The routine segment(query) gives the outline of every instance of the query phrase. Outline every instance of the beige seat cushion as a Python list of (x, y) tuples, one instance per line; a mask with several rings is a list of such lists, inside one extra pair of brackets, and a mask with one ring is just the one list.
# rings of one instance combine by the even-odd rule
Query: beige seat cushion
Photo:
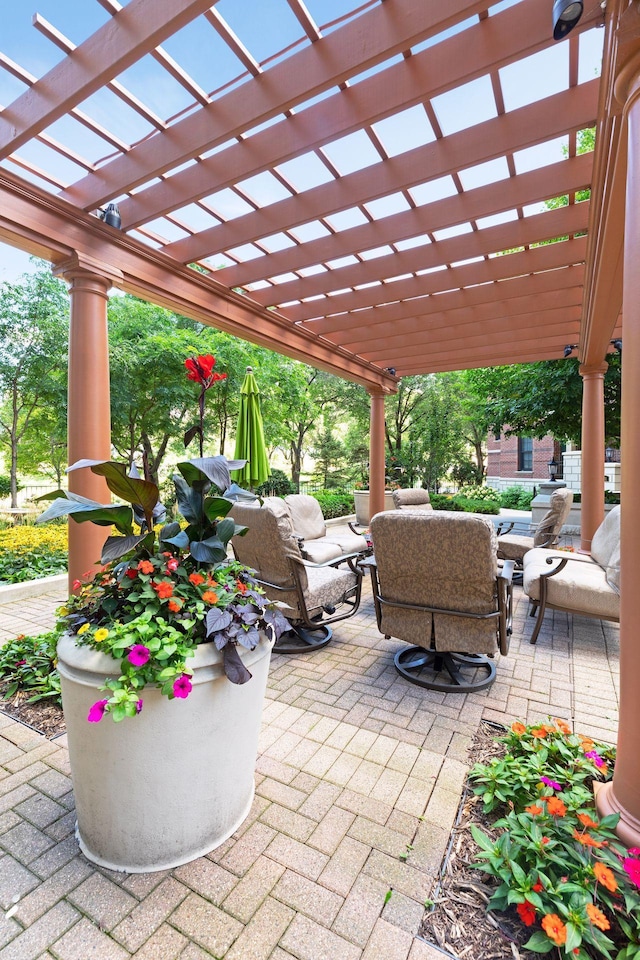
[(610, 563), (617, 546), (619, 550), (620, 538), (620, 507), (616, 506), (606, 514), (605, 518), (596, 531), (593, 537), (591, 547), (591, 557), (605, 569)]
[(292, 494), (284, 498), (291, 515), (293, 527), (296, 535), (306, 540), (311, 540), (326, 536), (325, 522), (319, 502), (312, 496), (297, 494)]
[[(547, 597), (549, 604), (563, 608), (578, 614), (615, 619), (619, 617), (619, 597), (606, 581), (605, 572), (600, 565), (587, 556), (578, 553), (572, 554), (565, 568), (547, 581)], [(523, 585), (524, 591), (531, 600), (540, 600), (540, 574), (549, 572), (552, 567), (545, 562), (548, 557), (567, 558), (567, 553), (539, 548), (535, 548), (527, 553), (524, 565)]]
[(532, 549), (534, 544), (532, 536), (521, 536), (513, 534), (507, 534), (498, 538), (498, 556), (504, 559), (508, 559), (521, 561), (526, 553)]
[(300, 545), (301, 553), (306, 559), (319, 564), (336, 559), (342, 555), (342, 551), (339, 545), (331, 542), (324, 538), (318, 538), (320, 539), (306, 540)]
[(364, 536), (353, 533), (344, 533), (334, 532), (331, 527), (327, 527), (327, 533), (324, 539), (325, 543), (338, 546), (342, 554), (358, 553), (367, 551), (368, 547), (367, 541)]
[(607, 582), (617, 595), (620, 595), (620, 545), (614, 548), (605, 572)]

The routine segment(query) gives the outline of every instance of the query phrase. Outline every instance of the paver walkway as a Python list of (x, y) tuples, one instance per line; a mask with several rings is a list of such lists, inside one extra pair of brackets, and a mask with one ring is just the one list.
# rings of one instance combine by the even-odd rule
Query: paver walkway
[[(407, 683), (395, 671), (391, 657), (399, 642), (386, 640), (376, 631), (372, 600), (368, 591), (358, 616), (336, 625), (333, 643), (313, 655), (273, 658), (258, 762), (256, 796), (250, 816), (234, 836), (206, 857), (171, 871), (144, 875), (117, 874), (90, 864), (79, 852), (74, 835), (73, 796), (64, 737), (50, 741), (0, 713), (0, 960), (206, 960), (442, 960), (442, 953), (416, 936), (450, 834), (469, 761), (467, 750), (481, 718), (508, 723), (519, 717), (531, 722), (552, 715), (575, 721), (576, 729), (601, 739), (614, 740), (617, 722), (618, 626), (550, 612), (535, 648), (528, 643), (533, 624), (519, 589), (510, 655), (498, 661), (498, 678), (490, 689), (474, 694), (444, 696)], [(60, 598), (51, 595), (0, 606), (0, 638), (48, 628)]]

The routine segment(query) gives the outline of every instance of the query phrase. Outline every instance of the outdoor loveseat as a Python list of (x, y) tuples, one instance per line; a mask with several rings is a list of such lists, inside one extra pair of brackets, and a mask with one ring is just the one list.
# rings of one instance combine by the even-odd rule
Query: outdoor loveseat
[(350, 533), (335, 531), (327, 527), (319, 502), (312, 496), (300, 494), (293, 494), (284, 497), (284, 504), (290, 516), (295, 536), (299, 542), (300, 550), (304, 558), (316, 563), (324, 563), (348, 554), (368, 552), (368, 543), (364, 536), (354, 532)]
[(589, 617), (619, 622), (620, 606), (620, 507), (613, 507), (596, 531), (592, 540), (591, 555), (572, 553), (543, 548), (534, 548), (525, 553), (523, 560), (523, 588), (530, 601), (530, 616), (538, 615), (530, 642), (536, 643), (546, 609), (553, 609)]

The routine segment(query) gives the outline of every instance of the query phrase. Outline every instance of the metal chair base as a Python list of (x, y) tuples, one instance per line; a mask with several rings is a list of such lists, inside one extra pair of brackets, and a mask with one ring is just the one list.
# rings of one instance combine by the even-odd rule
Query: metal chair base
[[(496, 664), (483, 655), (466, 654), (429, 650), (416, 646), (400, 649), (394, 656), (394, 664), (398, 672), (411, 683), (433, 690), (446, 693), (464, 693), (484, 689), (492, 684), (496, 675)], [(444, 674), (449, 676), (449, 680), (440, 677)]]
[(308, 653), (322, 648), (328, 644), (332, 638), (332, 628), (325, 626), (320, 626), (312, 630), (301, 625), (292, 625), (291, 630), (284, 633), (274, 645), (273, 653), (289, 654)]

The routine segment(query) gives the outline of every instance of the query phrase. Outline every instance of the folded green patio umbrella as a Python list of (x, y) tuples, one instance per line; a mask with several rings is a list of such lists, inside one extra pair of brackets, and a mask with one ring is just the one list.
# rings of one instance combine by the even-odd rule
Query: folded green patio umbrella
[(240, 409), (238, 420), (234, 458), (247, 460), (245, 467), (232, 473), (233, 479), (243, 487), (253, 489), (266, 481), (270, 473), (266, 450), (259, 396), (259, 390), (251, 367), (248, 366), (241, 390)]

